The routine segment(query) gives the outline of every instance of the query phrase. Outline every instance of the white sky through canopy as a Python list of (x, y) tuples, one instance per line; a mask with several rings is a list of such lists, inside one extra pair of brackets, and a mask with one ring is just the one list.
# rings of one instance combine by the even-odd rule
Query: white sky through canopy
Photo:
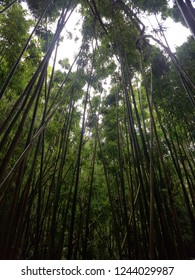
[[(80, 14), (76, 11), (74, 11), (67, 23), (66, 27), (65, 28), (62, 33), (62, 35), (64, 38), (63, 42), (60, 44), (58, 52), (58, 59), (69, 58), (70, 63), (73, 61), (74, 57), (78, 52), (81, 44), (81, 36), (80, 32), (81, 28), (81, 21), (80, 24), (78, 23), (81, 18)], [(175, 52), (175, 47), (182, 45), (187, 39), (187, 37), (191, 35), (190, 31), (180, 23), (176, 23), (170, 18), (168, 18), (164, 21), (160, 20), (160, 16), (159, 15), (158, 20), (164, 25), (162, 26), (166, 28), (165, 35), (172, 51)], [(145, 19), (143, 19), (144, 24), (148, 27), (146, 33), (147, 34), (149, 33), (153, 35), (152, 32), (152, 28), (158, 28), (158, 25), (156, 20), (154, 16), (148, 16), (150, 17), (145, 17)], [(73, 37), (72, 41), (68, 38), (67, 31), (72, 33)], [(76, 43), (74, 40), (75, 37), (78, 37), (79, 39)], [(78, 24), (77, 26), (75, 25)]]
[[(57, 62), (61, 59), (68, 58), (71, 65), (73, 61), (75, 56), (79, 51), (81, 44), (82, 35), (81, 34), (81, 23), (82, 21), (81, 16), (78, 11), (76, 8), (70, 17), (62, 33), (61, 34), (64, 38), (63, 42), (61, 42), (58, 49)], [(171, 18), (167, 18), (163, 23), (159, 16), (158, 19), (163, 25), (167, 29), (165, 33), (166, 38), (172, 51), (175, 52), (175, 47), (182, 45), (186, 41), (187, 37), (191, 35), (190, 31), (186, 28), (180, 23), (175, 23)], [(146, 34), (152, 34), (152, 28), (158, 28), (158, 25), (155, 16), (144, 16), (143, 21), (147, 27)], [(28, 10), (27, 4), (23, 2), (22, 3), (23, 8)], [(170, 0), (168, 4), (172, 7), (174, 1)], [(72, 33), (72, 39), (70, 39), (68, 32)], [(78, 40), (76, 42), (75, 39), (77, 36)], [(54, 27), (53, 32), (56, 31)], [(56, 68), (60, 67), (58, 64)]]

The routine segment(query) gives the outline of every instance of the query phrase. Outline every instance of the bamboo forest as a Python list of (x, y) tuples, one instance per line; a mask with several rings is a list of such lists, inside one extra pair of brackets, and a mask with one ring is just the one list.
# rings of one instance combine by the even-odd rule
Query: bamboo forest
[[(162, 0), (32, 0), (20, 1), (6, 0), (0, 2), (0, 258), (6, 260), (107, 260), (147, 260), (151, 259), (164, 260), (189, 260), (195, 258), (195, 46), (195, 6), (193, 0), (178, 0), (174, 1)], [(167, 39), (164, 21), (170, 19), (189, 31), (189, 35), (173, 52)], [(73, 60), (69, 58), (66, 40), (79, 47), (75, 49)], [(77, 20), (71, 30), (66, 27), (73, 18)], [(149, 26), (147, 19), (153, 18), (157, 24)], [(175, 33), (183, 35), (176, 26)], [(63, 49), (59, 57), (59, 49), (63, 44)]]

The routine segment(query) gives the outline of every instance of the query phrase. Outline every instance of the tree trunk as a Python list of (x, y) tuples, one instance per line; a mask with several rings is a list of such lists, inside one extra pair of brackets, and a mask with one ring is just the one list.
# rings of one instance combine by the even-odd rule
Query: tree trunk
[(195, 10), (190, 0), (186, 0), (185, 2), (182, 0), (176, 0), (176, 2), (179, 8), (186, 23), (194, 37), (195, 37)]

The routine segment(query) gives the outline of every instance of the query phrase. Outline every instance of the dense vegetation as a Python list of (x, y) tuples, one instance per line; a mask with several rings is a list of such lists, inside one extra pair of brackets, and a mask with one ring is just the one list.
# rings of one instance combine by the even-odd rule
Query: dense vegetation
[[(170, 49), (163, 31), (163, 23), (149, 35), (142, 21), (143, 14), (161, 14), (164, 19), (170, 15), (184, 23), (177, 5), (171, 10), (166, 1), (84, 0), (26, 1), (31, 15), (27, 17), (27, 11), (23, 8), (22, 1), (5, 0), (0, 3), (0, 151), (0, 253), (1, 259), (186, 259), (195, 258), (195, 123), (194, 115), (195, 71), (195, 43), (192, 36), (173, 54)], [(61, 33), (69, 19), (76, 11), (82, 21), (81, 35), (82, 39), (81, 47), (71, 66), (65, 52), (60, 61), (60, 67), (56, 68), (58, 47), (62, 40)], [(75, 34), (68, 34), (76, 40)], [(56, 23), (56, 32), (52, 30)]]

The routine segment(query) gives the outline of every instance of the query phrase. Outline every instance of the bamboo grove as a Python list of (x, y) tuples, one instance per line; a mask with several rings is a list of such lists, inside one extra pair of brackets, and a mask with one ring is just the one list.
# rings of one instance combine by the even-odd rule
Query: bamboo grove
[[(194, 106), (195, 78), (194, 74), (195, 56), (195, 43), (192, 37), (172, 54), (165, 37), (162, 24), (151, 35), (142, 21), (143, 14), (161, 14), (163, 18), (171, 14), (180, 14), (177, 5), (172, 10), (168, 8), (167, 1), (115, 1), (109, 0), (31, 1), (27, 2), (31, 16), (27, 18), (21, 1), (1, 1), (0, 27), (0, 158), (0, 259), (189, 259), (195, 257), (195, 132)], [(56, 67), (58, 50), (62, 40), (61, 34), (72, 16), (79, 14), (82, 25), (80, 34), (82, 41), (73, 62), (69, 62), (64, 48), (64, 56), (60, 61), (60, 68)], [(52, 31), (51, 25), (56, 24), (56, 30)]]

